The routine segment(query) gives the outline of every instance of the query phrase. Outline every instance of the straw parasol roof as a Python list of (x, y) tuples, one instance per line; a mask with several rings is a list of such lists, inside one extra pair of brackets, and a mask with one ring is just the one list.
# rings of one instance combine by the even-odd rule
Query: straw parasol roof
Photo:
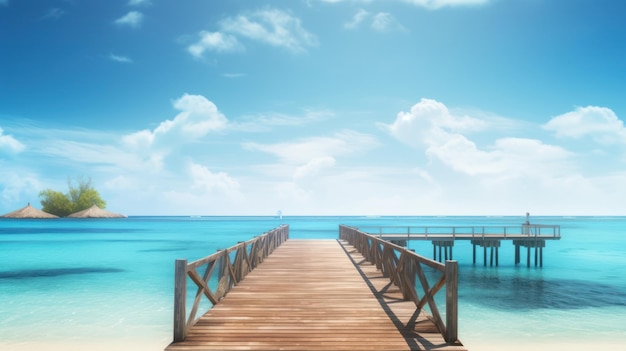
[(28, 202), (27, 206), (12, 212), (6, 214), (1, 216), (0, 217), (5, 218), (58, 218), (58, 216), (39, 210), (33, 207)]
[(104, 210), (100, 208), (94, 204), (93, 206), (87, 209), (82, 211), (76, 212), (67, 216), (69, 218), (124, 218), (127, 216), (120, 214), (114, 213)]

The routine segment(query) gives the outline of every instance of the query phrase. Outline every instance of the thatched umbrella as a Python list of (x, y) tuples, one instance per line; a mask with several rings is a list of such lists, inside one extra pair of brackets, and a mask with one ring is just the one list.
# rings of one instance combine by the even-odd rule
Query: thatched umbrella
[(6, 214), (1, 216), (0, 217), (5, 218), (58, 218), (58, 216), (39, 210), (33, 207), (28, 202), (27, 206), (12, 212)]
[(76, 212), (67, 216), (67, 217), (72, 218), (124, 218), (127, 216), (120, 214), (114, 213), (104, 210), (100, 208), (94, 204), (93, 206), (87, 209), (82, 211)]

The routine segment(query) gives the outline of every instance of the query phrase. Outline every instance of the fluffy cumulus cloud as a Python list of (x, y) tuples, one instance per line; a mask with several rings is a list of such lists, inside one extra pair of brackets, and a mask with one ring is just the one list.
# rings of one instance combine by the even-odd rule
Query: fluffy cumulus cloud
[(144, 15), (140, 12), (136, 11), (130, 11), (125, 15), (115, 20), (115, 23), (120, 26), (127, 26), (131, 27), (136, 28), (140, 26), (143, 20)]
[(453, 115), (443, 103), (430, 99), (421, 99), (421, 101), (413, 106), (409, 112), (399, 112), (395, 122), (387, 127), (393, 136), (406, 143), (413, 146), (424, 145), (434, 145), (443, 143), (450, 138), (450, 133), (460, 133), (478, 131), (486, 128), (486, 123), (482, 120), (468, 116), (459, 116)]
[(188, 47), (188, 52), (192, 54), (193, 56), (198, 58), (202, 57), (205, 51), (210, 50), (220, 53), (244, 51), (244, 47), (239, 42), (235, 36), (225, 33), (201, 31), (199, 34), (200, 38), (198, 42)]
[(419, 103), (415, 104), (409, 112), (400, 112), (393, 124), (385, 126), (393, 136), (411, 146), (424, 149), (426, 155), (439, 160), (456, 171), (471, 175), (487, 174), (505, 176), (509, 174), (526, 175), (533, 176), (536, 169), (551, 170), (554, 175), (567, 168), (563, 166), (571, 156), (569, 152), (558, 146), (548, 145), (538, 140), (532, 139), (507, 137), (497, 139), (494, 144), (481, 149), (475, 142), (469, 139), (466, 135), (489, 128), (486, 121), (468, 116), (458, 116), (451, 113), (445, 105), (437, 101), (423, 98)]
[(123, 137), (124, 144), (134, 149), (149, 148), (153, 146), (169, 146), (191, 142), (205, 136), (210, 132), (214, 131), (218, 131), (226, 128), (228, 121), (224, 115), (220, 112), (215, 104), (201, 95), (195, 95), (185, 94), (174, 102), (174, 107), (181, 112), (176, 115), (174, 119), (161, 122), (158, 127), (151, 131), (146, 129)]
[(265, 9), (248, 14), (244, 14), (234, 17), (228, 17), (219, 22), (220, 31), (216, 32), (203, 31), (199, 33), (200, 40), (188, 47), (188, 51), (196, 57), (200, 56), (207, 50), (212, 50), (218, 52), (232, 52), (245, 50), (239, 39), (243, 38), (285, 49), (295, 53), (306, 52), (308, 48), (318, 46), (317, 37), (303, 27), (300, 19), (287, 12), (276, 9)]
[(626, 129), (623, 123), (611, 109), (604, 107), (588, 106), (586, 107), (579, 107), (572, 111), (552, 118), (548, 123), (543, 126), (546, 130), (553, 131), (557, 137), (580, 139), (586, 137), (590, 137), (595, 141), (602, 144), (626, 144)]
[(0, 127), (0, 151), (7, 151), (13, 153), (18, 153), (24, 150), (25, 146), (11, 135), (4, 134), (4, 130)]

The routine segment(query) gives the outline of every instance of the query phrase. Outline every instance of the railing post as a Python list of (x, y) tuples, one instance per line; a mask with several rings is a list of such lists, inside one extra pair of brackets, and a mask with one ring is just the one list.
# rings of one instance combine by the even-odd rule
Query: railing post
[(446, 290), (446, 333), (445, 338), (448, 343), (453, 343), (457, 341), (458, 337), (458, 262), (449, 260), (445, 262)]
[(186, 334), (186, 293), (187, 271), (187, 259), (177, 259), (175, 262), (174, 308), (174, 316), (173, 341), (176, 342), (184, 341)]

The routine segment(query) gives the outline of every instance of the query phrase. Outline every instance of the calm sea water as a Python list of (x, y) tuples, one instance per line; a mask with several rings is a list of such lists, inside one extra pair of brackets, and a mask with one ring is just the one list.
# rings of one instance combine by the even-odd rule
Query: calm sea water
[[(137, 342), (150, 341), (161, 349), (171, 341), (172, 327), (174, 259), (181, 258), (196, 259), (260, 234), (285, 223), (291, 226), (290, 238), (338, 238), (338, 224), (358, 226), (377, 225), (520, 225), (526, 218), (517, 217), (286, 217), (282, 219), (271, 217), (133, 217), (126, 219), (88, 220), (72, 219), (46, 220), (0, 220), (0, 338), (5, 346), (67, 342), (88, 343), (94, 340), (111, 340)], [(526, 267), (524, 253), (522, 264), (515, 267), (513, 245), (506, 241), (500, 248), (500, 267), (482, 267), (482, 251), (478, 251), (479, 264), (473, 266), (471, 244), (462, 242), (455, 244), (454, 255), (460, 266), (460, 338), (471, 350), (478, 350), (491, 341), (505, 340), (510, 343), (546, 342), (589, 343), (599, 338), (626, 346), (626, 217), (534, 217), (533, 223), (562, 225), (562, 241), (548, 241), (544, 254), (544, 268)], [(409, 247), (428, 257), (433, 254), (430, 242), (410, 242)]]

